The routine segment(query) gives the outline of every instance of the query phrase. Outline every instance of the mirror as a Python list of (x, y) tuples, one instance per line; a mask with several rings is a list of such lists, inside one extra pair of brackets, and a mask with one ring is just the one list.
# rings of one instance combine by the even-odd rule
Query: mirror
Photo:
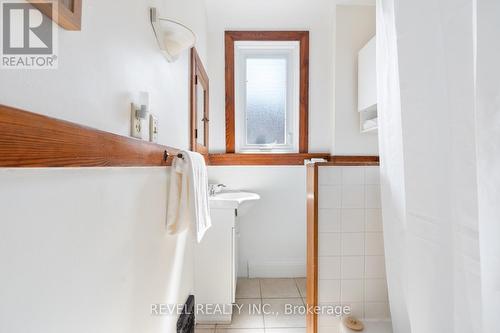
[(191, 150), (204, 154), (208, 154), (209, 124), (209, 80), (200, 58), (195, 48), (192, 48), (191, 55)]
[(197, 130), (196, 141), (198, 145), (206, 146), (204, 134), (205, 130), (205, 124), (204, 120), (205, 116), (205, 91), (203, 86), (199, 82), (196, 85), (196, 95), (197, 103), (196, 107), (197, 117)]

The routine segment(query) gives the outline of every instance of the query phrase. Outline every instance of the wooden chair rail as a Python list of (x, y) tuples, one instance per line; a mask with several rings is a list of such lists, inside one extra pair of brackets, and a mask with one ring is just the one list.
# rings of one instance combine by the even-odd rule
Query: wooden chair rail
[[(180, 149), (148, 142), (95, 129), (6, 106), (0, 105), (0, 167), (119, 167), (164, 166), (170, 165), (173, 157), (178, 153)], [(327, 153), (289, 154), (209, 154), (207, 158), (207, 164), (214, 166), (245, 165), (250, 166), (283, 165), (303, 165), (305, 159), (322, 158), (328, 161), (317, 165), (344, 165), (348, 166), (365, 165), (379, 165), (379, 156), (331, 156)], [(164, 160), (165, 150), (171, 155), (167, 161)]]
[(380, 162), (379, 156), (330, 156), (329, 161), (325, 163), (318, 163), (318, 166), (378, 166)]
[(229, 154), (210, 154), (209, 157), (210, 165), (220, 166), (229, 165), (248, 165), (246, 166), (255, 165), (304, 165), (304, 160), (314, 158), (323, 158), (327, 160), (330, 158), (329, 153), (315, 153), (303, 154), (299, 153), (281, 154), (262, 153), (262, 154), (254, 153), (256, 154), (244, 153), (241, 154), (235, 153)]
[(76, 124), (21, 110), (6, 106), (0, 105), (0, 167), (115, 167), (150, 166), (165, 166), (170, 164), (172, 157), (167, 161), (163, 159), (166, 150), (173, 157), (178, 153), (178, 149), (135, 139), (98, 130)]

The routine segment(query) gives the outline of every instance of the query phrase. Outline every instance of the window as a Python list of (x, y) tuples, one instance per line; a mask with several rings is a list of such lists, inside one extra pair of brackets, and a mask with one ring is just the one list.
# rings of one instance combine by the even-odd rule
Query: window
[(226, 32), (226, 152), (231, 153), (307, 153), (307, 116), (308, 82), (308, 32)]
[(235, 117), (236, 127), (235, 140), (237, 152), (298, 152), (299, 114), (299, 42), (294, 41), (269, 42), (271, 41), (255, 42), (240, 41), (235, 43)]

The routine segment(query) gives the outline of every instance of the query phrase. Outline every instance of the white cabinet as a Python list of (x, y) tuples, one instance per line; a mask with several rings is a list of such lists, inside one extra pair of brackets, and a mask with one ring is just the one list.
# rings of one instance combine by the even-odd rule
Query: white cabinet
[(197, 305), (209, 305), (218, 309), (209, 313), (196, 313), (196, 319), (198, 323), (213, 324), (217, 323), (226, 324), (231, 322), (232, 316), (232, 306), (235, 302), (238, 266), (238, 253), (239, 225), (237, 216), (245, 213), (251, 205), (260, 199), (259, 195), (254, 193), (238, 191), (227, 191), (225, 192), (217, 193), (210, 197), (210, 211), (212, 226), (206, 233), (200, 244), (195, 245), (195, 297)]
[(376, 108), (377, 100), (376, 63), (376, 40), (374, 36), (359, 52), (358, 57), (358, 111), (364, 111), (372, 108)]
[(377, 129), (377, 83), (376, 60), (376, 37), (374, 37), (358, 52), (358, 110), (360, 113), (360, 128), (361, 132), (369, 132)]
[(195, 245), (195, 286), (196, 304), (203, 304), (216, 305), (223, 311), (212, 313), (197, 313), (197, 323), (231, 323), (232, 305), (235, 301), (237, 276), (238, 246), (238, 237), (239, 231), (236, 214), (236, 209), (232, 208), (217, 209), (211, 208), (212, 227), (206, 233), (201, 243)]

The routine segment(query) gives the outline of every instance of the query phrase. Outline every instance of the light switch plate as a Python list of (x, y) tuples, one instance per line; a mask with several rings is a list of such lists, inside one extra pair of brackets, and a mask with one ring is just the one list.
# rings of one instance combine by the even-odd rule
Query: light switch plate
[(158, 117), (152, 114), (150, 116), (149, 127), (150, 137), (149, 135), (150, 141), (155, 143), (158, 142)]

